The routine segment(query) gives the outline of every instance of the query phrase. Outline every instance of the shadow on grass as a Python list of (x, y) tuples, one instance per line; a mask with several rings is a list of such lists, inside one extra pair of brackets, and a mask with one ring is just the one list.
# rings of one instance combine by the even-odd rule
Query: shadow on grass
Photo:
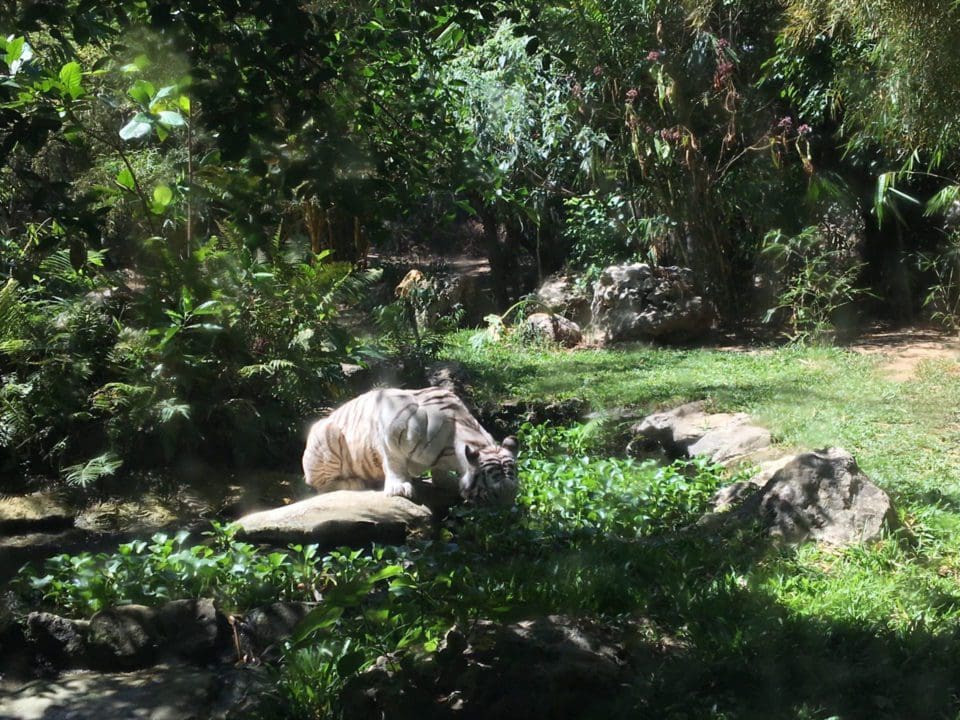
[[(632, 586), (647, 586), (646, 612), (667, 634), (681, 638), (685, 649), (670, 655), (654, 673), (652, 684), (637, 704), (663, 716), (751, 718), (807, 717), (814, 718), (955, 718), (960, 708), (960, 657), (957, 632), (932, 633), (922, 628), (922, 620), (902, 632), (856, 619), (858, 608), (848, 607), (845, 618), (801, 616), (780, 605), (771, 593), (751, 587), (745, 576), (757, 564), (776, 559), (774, 548), (728, 540), (717, 543), (697, 538), (645, 549), (633, 562)], [(931, 607), (958, 602), (956, 597), (930, 598)]]
[[(636, 682), (628, 682), (616, 702), (622, 711), (638, 717), (703, 718), (955, 718), (960, 709), (960, 656), (957, 632), (934, 633), (924, 629), (921, 617), (901, 630), (891, 630), (883, 622), (857, 621), (858, 607), (845, 608), (843, 617), (812, 617), (796, 613), (778, 602), (772, 592), (750, 585), (750, 571), (792, 552), (761, 541), (751, 532), (743, 535), (711, 536), (684, 533), (639, 541), (597, 536), (583, 545), (571, 538), (571, 545), (540, 543), (538, 550), (526, 554), (512, 547), (474, 566), (477, 591), (495, 593), (513, 578), (523, 578), (512, 590), (516, 604), (503, 622), (560, 613), (574, 617), (607, 618), (627, 635), (638, 620), (656, 628), (656, 635), (630, 647), (626, 662), (637, 659)], [(949, 595), (929, 598), (929, 607), (955, 606), (960, 598)]]

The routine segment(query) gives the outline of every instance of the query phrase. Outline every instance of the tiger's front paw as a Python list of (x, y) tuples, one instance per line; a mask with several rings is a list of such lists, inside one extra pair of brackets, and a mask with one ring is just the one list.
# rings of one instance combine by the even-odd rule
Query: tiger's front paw
[(409, 499), (413, 497), (413, 486), (411, 482), (407, 481), (399, 481), (395, 482), (386, 482), (384, 489), (384, 494), (388, 496), (397, 496), (404, 497)]

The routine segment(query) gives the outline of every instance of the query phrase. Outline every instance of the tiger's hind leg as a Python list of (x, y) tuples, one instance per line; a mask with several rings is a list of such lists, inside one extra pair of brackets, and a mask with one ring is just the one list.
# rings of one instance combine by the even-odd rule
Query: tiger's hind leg
[(305, 482), (319, 493), (325, 493), (340, 490), (366, 490), (370, 487), (361, 479), (347, 475), (349, 462), (346, 452), (343, 434), (337, 425), (325, 419), (318, 422), (311, 428), (302, 460)]

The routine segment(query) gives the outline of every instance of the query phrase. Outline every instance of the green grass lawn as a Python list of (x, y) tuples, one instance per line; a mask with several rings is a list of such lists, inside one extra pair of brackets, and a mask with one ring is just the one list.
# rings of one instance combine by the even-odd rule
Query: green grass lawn
[(717, 411), (746, 411), (772, 431), (775, 442), (787, 449), (841, 446), (853, 453), (865, 472), (908, 507), (926, 510), (933, 504), (960, 508), (960, 376), (954, 362), (921, 364), (918, 379), (900, 383), (883, 378), (876, 357), (838, 349), (789, 347), (738, 351), (671, 349), (640, 347), (612, 350), (551, 351), (492, 344), (476, 351), (470, 344), (471, 333), (459, 333), (448, 344), (447, 355), (464, 363), (477, 378), (477, 386), (487, 398), (583, 398), (596, 410), (631, 407), (648, 412), (694, 400), (707, 399)]
[(955, 362), (922, 363), (915, 378), (900, 383), (884, 378), (877, 358), (839, 349), (790, 347), (737, 351), (635, 347), (613, 350), (554, 351), (499, 345), (474, 349), (468, 333), (460, 333), (448, 344), (447, 355), (467, 365), (488, 397), (584, 398), (595, 411), (627, 406), (646, 412), (704, 398), (718, 411), (746, 411), (771, 430), (775, 441), (787, 450), (838, 445), (852, 452), (865, 472), (893, 497), (910, 536), (889, 537), (871, 548), (833, 549), (813, 546), (759, 550), (755, 544), (726, 544), (717, 555), (700, 547), (688, 564), (648, 558), (662, 572), (661, 581), (680, 595), (673, 609), (659, 617), (693, 644), (702, 662), (721, 677), (727, 688), (712, 696), (718, 717), (763, 717), (765, 702), (771, 717), (958, 717), (960, 684), (960, 458), (957, 451), (960, 378)]

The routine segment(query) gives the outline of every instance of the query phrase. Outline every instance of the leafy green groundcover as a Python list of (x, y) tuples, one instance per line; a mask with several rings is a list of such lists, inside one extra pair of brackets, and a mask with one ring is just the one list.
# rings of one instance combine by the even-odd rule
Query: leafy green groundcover
[(214, 528), (212, 544), (188, 547), (182, 535), (129, 544), (113, 555), (56, 557), (39, 573), (24, 572), (19, 580), (23, 591), (79, 616), (116, 602), (155, 602), (174, 597), (213, 595), (226, 608), (243, 608), (277, 598), (313, 599), (318, 591), (324, 602), (303, 622), (277, 670), (274, 709), (282, 717), (336, 717), (342, 684), (385, 654), (434, 653), (448, 627), (484, 618), (506, 621), (557, 612), (598, 618), (612, 626), (641, 618), (659, 635), (680, 647), (646, 680), (642, 696), (624, 689), (624, 707), (662, 717), (953, 717), (960, 680), (960, 663), (953, 648), (957, 625), (955, 581), (925, 567), (922, 550), (891, 536), (874, 548), (842, 551), (773, 549), (749, 534), (720, 538), (679, 531), (697, 518), (724, 477), (719, 468), (698, 463), (664, 466), (592, 455), (597, 440), (588, 425), (567, 429), (524, 427), (521, 467), (522, 491), (518, 507), (507, 511), (466, 510), (453, 515), (437, 538), (406, 548), (343, 549), (321, 556), (312, 545), (269, 553), (235, 540), (229, 528)]

